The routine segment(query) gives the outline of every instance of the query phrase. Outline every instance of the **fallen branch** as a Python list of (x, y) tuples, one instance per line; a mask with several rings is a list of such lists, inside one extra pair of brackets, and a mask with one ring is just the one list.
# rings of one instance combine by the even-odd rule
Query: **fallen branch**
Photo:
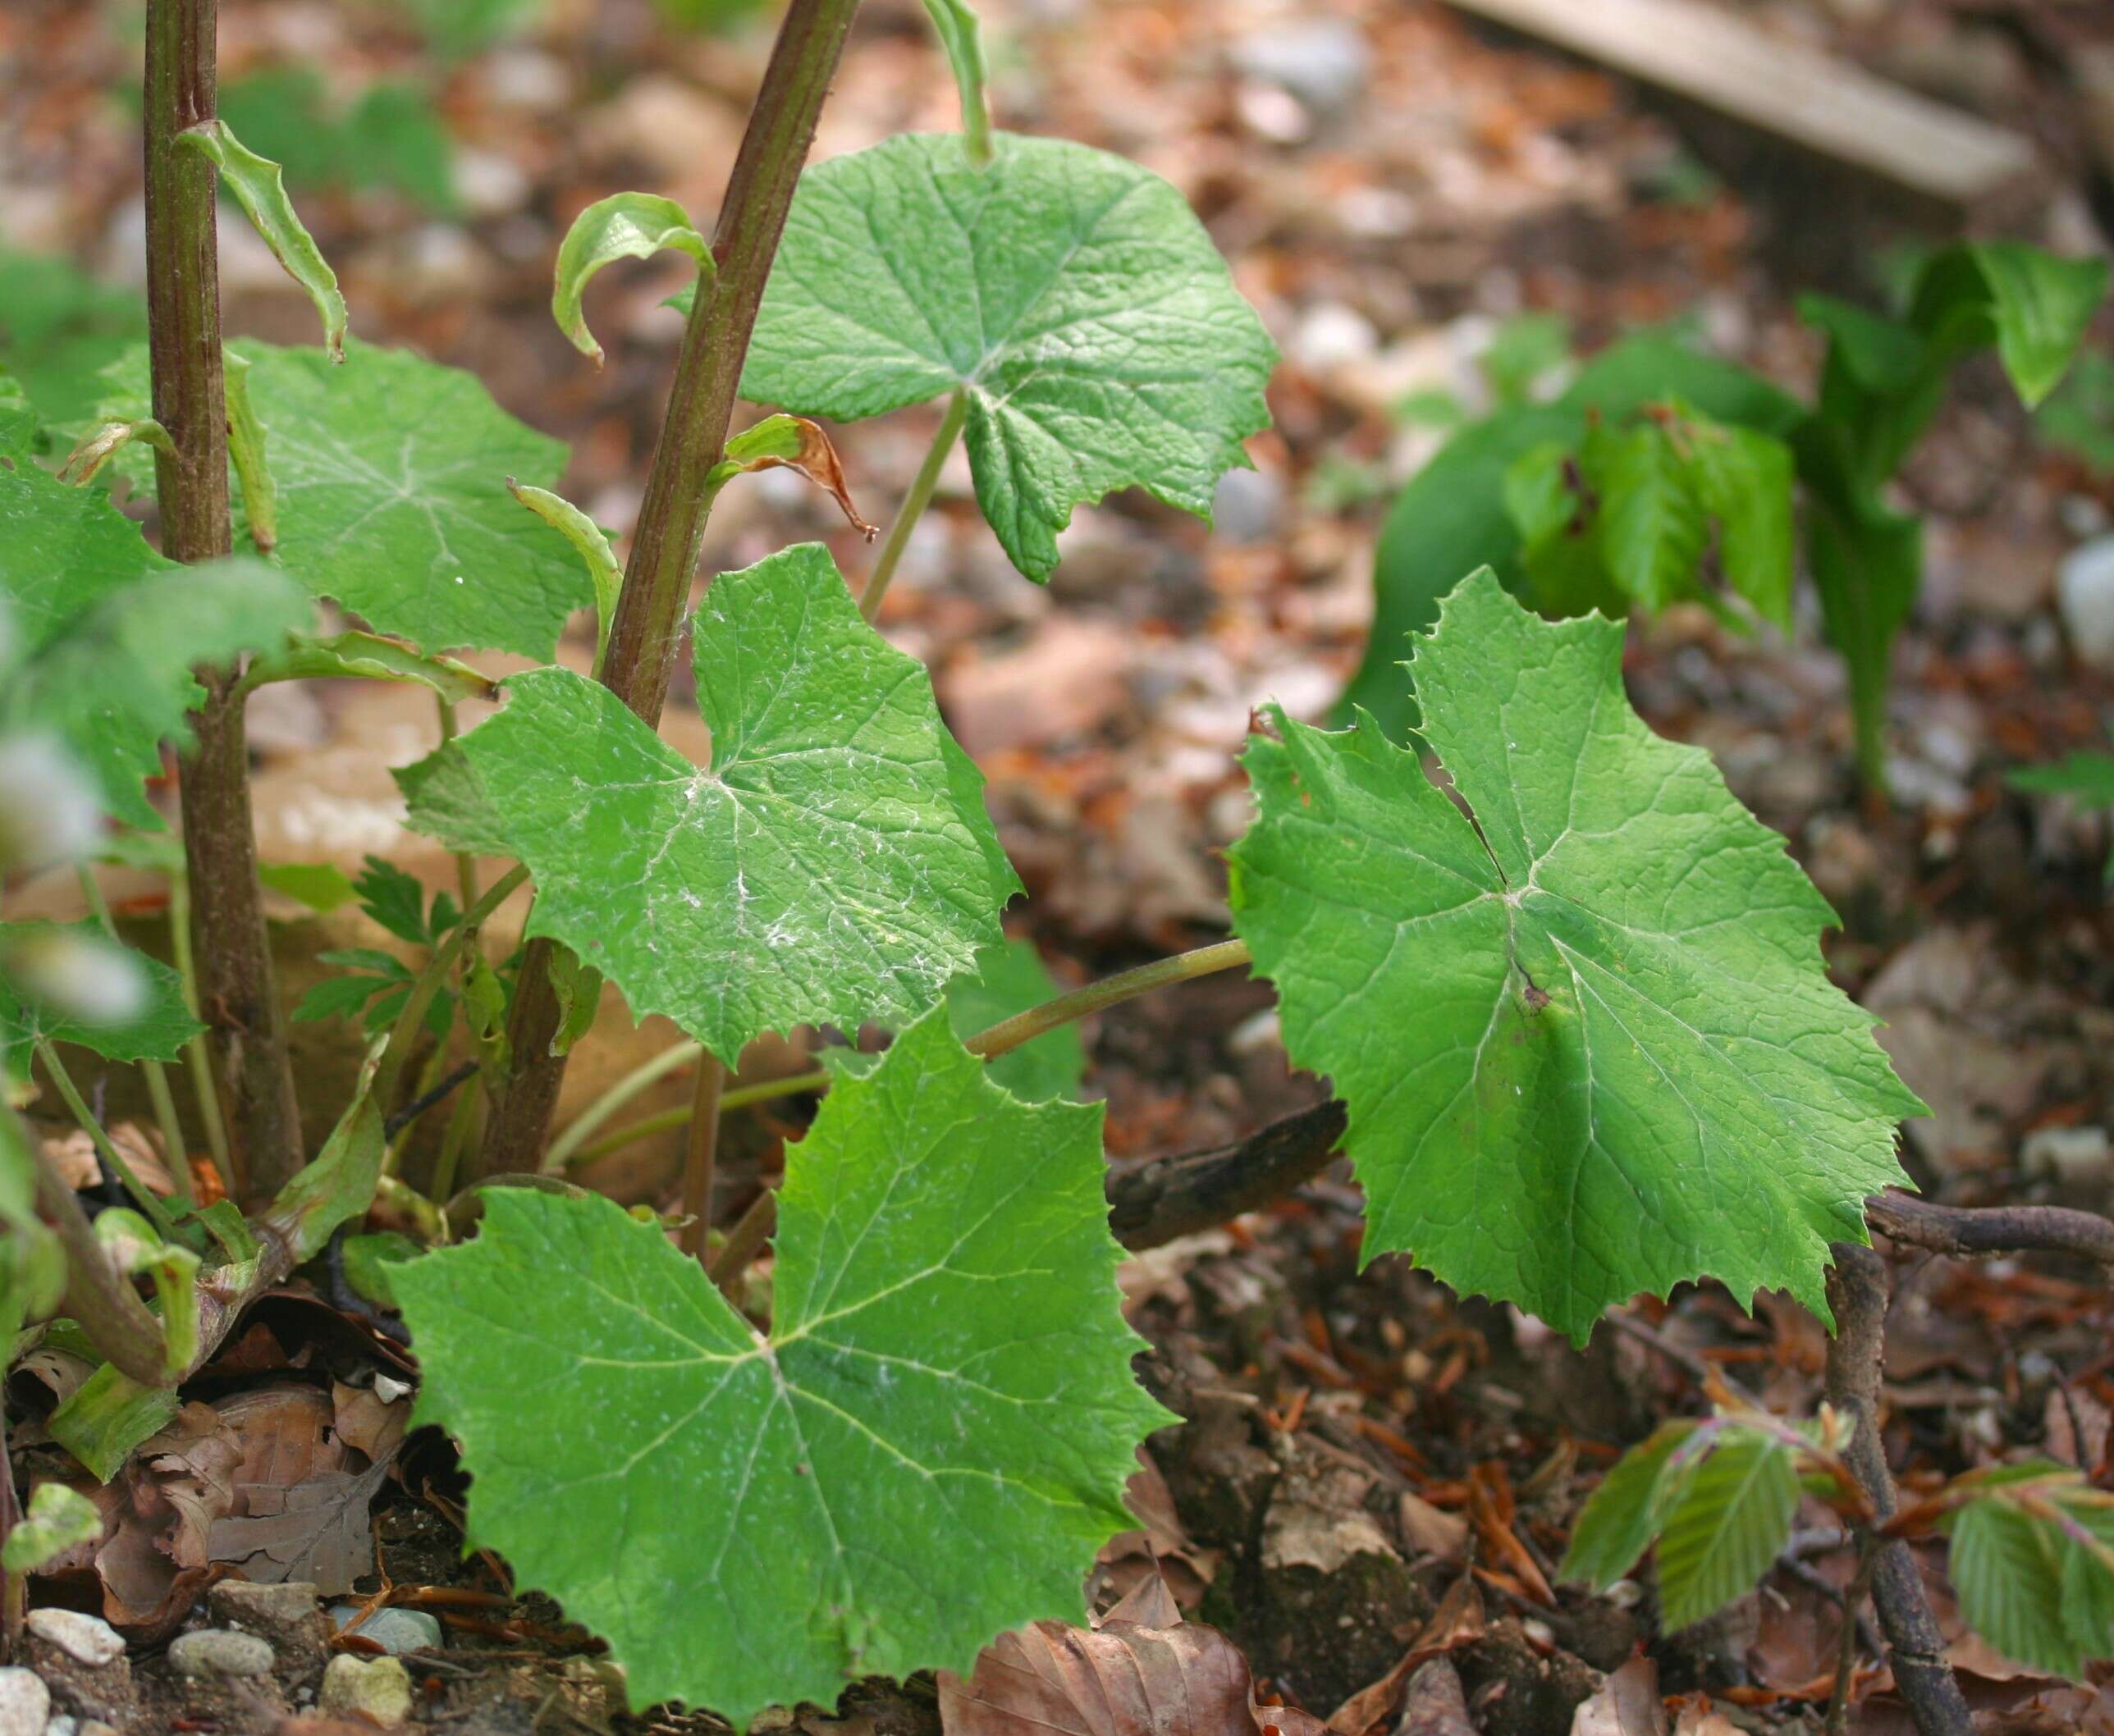
[(1106, 1182), (1111, 1230), (1123, 1246), (1137, 1252), (1211, 1227), (1261, 1206), (1317, 1175), (1331, 1161), (1348, 1123), (1343, 1104), (1329, 1100), (1267, 1124), (1233, 1146), (1152, 1158), (1110, 1172)]
[[(1898, 1504), (1878, 1428), (1879, 1394), (1888, 1286), (1886, 1263), (1869, 1247), (1837, 1242), (1827, 1283), (1828, 1301), (1835, 1316), (1835, 1336), (1829, 1341), (1826, 1371), (1827, 1400), (1856, 1425), (1843, 1455), (1881, 1521), (1892, 1518)], [(1869, 1536), (1871, 1594), (1887, 1638), (1894, 1678), (1920, 1736), (1972, 1736), (1971, 1715), (1945, 1653), (1944, 1640), (1929, 1604), (1914, 1553), (1903, 1540), (1879, 1541)]]
[(1944, 1205), (1891, 1190), (1869, 1202), (1866, 1216), (1870, 1227), (1896, 1241), (1932, 1252), (1957, 1256), (1992, 1255), (2034, 1252), (2066, 1254), (2114, 1268), (2114, 1221), (2088, 1211), (2043, 1206), (1961, 1208)]

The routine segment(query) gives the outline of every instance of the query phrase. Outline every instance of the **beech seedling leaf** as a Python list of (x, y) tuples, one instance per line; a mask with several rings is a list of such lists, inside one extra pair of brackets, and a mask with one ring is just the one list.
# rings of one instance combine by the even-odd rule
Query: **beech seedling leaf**
[(666, 248), (683, 252), (696, 261), (707, 281), (715, 271), (714, 262), (704, 237), (691, 224), (686, 211), (675, 199), (647, 193), (621, 192), (593, 203), (574, 219), (560, 247), (555, 264), (552, 316), (573, 346), (601, 367), (605, 353), (588, 327), (581, 304), (587, 282), (604, 267), (621, 258), (644, 258)]
[(393, 1269), (392, 1285), (417, 1340), (424, 1377), (416, 1418), (454, 1433), (472, 1476), (468, 1541), (501, 1552), (519, 1574), (609, 1641), (636, 1706), (676, 1698), (746, 1723), (767, 1703), (834, 1702), (851, 1675), (942, 1667), (965, 1673), (994, 1634), (1035, 1618), (1081, 1619), (1081, 1576), (1106, 1537), (1131, 1525), (1120, 1498), (1142, 1437), (1169, 1418), (1136, 1384), (1114, 1281), (1118, 1251), (1106, 1229), (1099, 1106), (1021, 1104), (992, 1080), (934, 1011), (911, 1026), (863, 1077), (841, 1072), (808, 1136), (787, 1151), (768, 1333), (757, 1333), (664, 1235), (602, 1197), (490, 1189), (477, 1239)]
[(499, 848), (528, 866), (538, 892), (528, 931), (560, 940), (618, 985), (635, 1014), (665, 1013), (730, 1064), (755, 1036), (801, 1024), (902, 1019), (924, 1011), (999, 932), (998, 911), (1019, 885), (999, 851), (976, 771), (941, 725), (927, 671), (863, 621), (827, 550), (810, 543), (714, 579), (694, 625), (700, 706), (712, 737), (712, 765), (702, 769), (664, 742), (605, 687), (560, 668), (535, 669), (507, 680), (504, 709), (403, 778), (414, 825), (456, 847)]
[(1826, 1318), (1822, 1276), (1832, 1240), (1865, 1240), (1864, 1199), (1906, 1179), (1895, 1156), (1896, 1122), (1925, 1111), (1895, 1076), (1863, 1013), (1827, 980), (1816, 939), (1833, 914), (1771, 832), (1740, 807), (1704, 752), (1656, 738), (1630, 708), (1621, 684), (1622, 626), (1596, 615), (1552, 624), (1519, 607), (1485, 569), (1455, 590), (1412, 663), (1424, 732), (1464, 811), (1367, 716), (1332, 734), (1276, 715), (1245, 756), (1260, 814), (1233, 854), (1233, 924), (1279, 992), (1287, 1049), (1297, 1064), (1330, 1076), (1350, 1115), (1346, 1144), (1367, 1195), (1366, 1257), (1401, 1249), (1457, 1289), (1514, 1301), (1581, 1341), (1607, 1306), (1708, 1274), (1744, 1300), (1759, 1287), (1786, 1288)]
[(744, 395), (808, 415), (853, 420), (962, 390), (968, 394), (967, 444), (979, 504), (1009, 557), (1030, 578), (1046, 581), (1059, 560), (1055, 538), (1075, 506), (1132, 485), (1204, 518), (1219, 475), (1246, 462), (1240, 443), (1269, 422), (1263, 391), (1276, 351), (1185, 200), (1170, 184), (1122, 158), (1065, 141), (998, 134), (990, 165), (979, 169), (960, 136), (910, 134), (817, 165), (803, 174), (746, 363)]

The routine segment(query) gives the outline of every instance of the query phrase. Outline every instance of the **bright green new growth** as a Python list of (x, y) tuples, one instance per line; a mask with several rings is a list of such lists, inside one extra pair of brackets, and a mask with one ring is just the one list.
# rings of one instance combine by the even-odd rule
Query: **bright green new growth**
[(294, 211), (284, 187), (281, 166), (249, 151), (220, 119), (213, 119), (189, 128), (176, 136), (176, 148), (191, 149), (211, 161), (275, 258), (315, 304), (324, 329), (326, 348), (333, 361), (343, 361), (348, 313), (334, 272)]
[(492, 1189), (476, 1240), (393, 1268), (391, 1282), (418, 1341), (424, 1376), (417, 1418), (455, 1433), (473, 1477), (469, 1542), (501, 1551), (519, 1573), (609, 1640), (637, 1706), (670, 1697), (715, 1708), (743, 1726), (766, 1703), (833, 1702), (853, 1674), (968, 1667), (995, 1633), (1037, 1617), (1081, 1618), (1080, 1575), (1102, 1542), (1130, 1524), (1120, 1501), (1138, 1441), (1169, 1418), (1136, 1386), (1113, 1280), (1119, 1253), (1105, 1227), (1099, 1107), (1021, 1104), (993, 1082), (933, 1012), (910, 1028), (865, 1077), (840, 1076), (806, 1139), (789, 1149), (780, 1204), (771, 1329), (760, 1336), (665, 1236), (606, 1199)]
[(121, 820), (153, 829), (163, 823), (141, 793), (144, 780), (161, 773), (160, 742), (189, 739), (187, 715), (200, 697), (192, 665), (226, 663), (245, 651), (272, 648), (310, 619), (313, 605), (295, 585), (259, 561), (240, 557), (181, 570), (151, 549), (101, 491), (67, 487), (23, 458), (0, 468), (0, 594), (14, 627), (16, 660), (0, 698), (0, 727), (34, 727), (57, 734), (95, 773), (105, 804)]
[[(403, 637), (430, 652), (464, 646), (506, 651), (547, 661), (570, 615), (594, 601), (580, 558), (559, 533), (521, 509), (507, 491), (510, 478), (552, 486), (566, 463), (566, 447), (504, 413), (476, 377), (400, 350), (350, 343), (345, 367), (332, 367), (323, 350), (242, 340), (227, 346), (247, 367), (246, 391), (268, 440), (277, 518), (273, 560), (318, 596), (333, 599), (378, 631)], [(110, 367), (100, 419), (141, 413), (147, 402), (147, 353), (140, 348)]]
[(1781, 441), (1755, 430), (1720, 423), (1677, 401), (1653, 407), (1627, 427), (1595, 422), (1576, 447), (1556, 440), (1535, 446), (1512, 464), (1505, 477), (1506, 505), (1523, 541), (1523, 557), (1536, 605), (1549, 614), (1624, 613), (1633, 603), (1655, 610), (1686, 598), (1724, 607), (1702, 578), (1706, 556), (1713, 555), (1726, 587), (1759, 616), (1788, 631), (1793, 571), (1792, 454)]
[(528, 866), (538, 891), (528, 931), (558, 939), (619, 985), (636, 1015), (664, 1012), (729, 1064), (755, 1036), (802, 1025), (906, 1018), (926, 1009), (998, 933), (997, 911), (1018, 889), (982, 805), (981, 776), (942, 727), (927, 672), (862, 620), (826, 549), (803, 544), (713, 581), (694, 627), (700, 706), (714, 741), (711, 767), (702, 770), (664, 743), (605, 687), (556, 668), (510, 678), (506, 708), (405, 779), (414, 825), (455, 848), (501, 849)]
[(986, 75), (978, 17), (966, 0), (926, 0), (927, 11), (949, 62), (960, 94), (962, 126), (965, 149), (971, 165), (981, 168), (991, 162), (993, 151), (986, 89)]
[(1751, 1589), (1773, 1565), (1788, 1539), (1800, 1494), (1800, 1448), (1787, 1428), (1752, 1426), (1727, 1414), (1700, 1424), (1683, 1420), (1668, 1423), (1617, 1462), (1578, 1516), (1560, 1575), (1604, 1593), (1631, 1571), (1655, 1539), (1662, 1625), (1670, 1633), (1706, 1619)]
[[(205, 1028), (186, 1010), (179, 974), (158, 961), (114, 947), (93, 921), (74, 924), (35, 921), (0, 923), (0, 1073), (26, 1078), (31, 1053), (39, 1040), (78, 1045), (112, 1061), (167, 1061), (177, 1059), (185, 1043)], [(67, 1011), (55, 1003), (45, 984), (43, 964), (63, 948), (115, 954), (144, 993), (136, 1006), (117, 1018), (90, 1017), (80, 1008)]]
[(682, 252), (694, 258), (706, 282), (714, 276), (715, 264), (704, 237), (692, 226), (681, 204), (662, 195), (625, 191), (588, 205), (574, 220), (561, 245), (555, 266), (552, 318), (574, 347), (601, 367), (605, 354), (587, 326), (581, 304), (587, 282), (604, 267), (621, 258), (645, 258), (666, 248)]
[(1425, 730), (1474, 823), (1368, 718), (1334, 735), (1276, 716), (1282, 739), (1255, 737), (1245, 759), (1261, 811), (1233, 855), (1234, 926), (1279, 991), (1287, 1050), (1298, 1065), (1329, 1076), (1350, 1114), (1346, 1145), (1368, 1196), (1367, 1257), (1401, 1249), (1457, 1289), (1513, 1301), (1582, 1341), (1606, 1307), (1707, 1274), (1743, 1299), (1760, 1287), (1787, 1289), (1827, 1318), (1821, 1277), (1830, 1240), (1865, 1239), (1862, 1200), (1906, 1179), (1894, 1157), (1895, 1122), (1923, 1108), (1895, 1077), (1863, 1014), (1824, 975), (1815, 936), (1833, 916), (1773, 834), (1740, 808), (1704, 752), (1655, 738), (1628, 706), (1621, 683), (1622, 626), (1598, 617), (1550, 624), (1521, 609), (1485, 570), (1455, 592), (1413, 662)]
[(585, 513), (551, 491), (525, 485), (510, 477), (506, 485), (516, 500), (567, 539), (580, 558), (592, 584), (597, 613), (596, 654), (591, 673), (599, 676), (622, 584), (622, 573), (607, 536)]
[(12, 1574), (34, 1573), (70, 1548), (99, 1537), (103, 1529), (101, 1513), (88, 1498), (63, 1483), (47, 1482), (38, 1484), (32, 1492), (26, 1513), (11, 1532), (0, 1551), (0, 1567)]
[(746, 363), (743, 395), (806, 414), (854, 420), (963, 389), (968, 394), (968, 447), (980, 507), (1018, 569), (1045, 581), (1059, 561), (1055, 537), (1076, 505), (1132, 485), (1204, 518), (1220, 473), (1245, 462), (1240, 442), (1268, 424), (1263, 389), (1276, 352), (1184, 199), (1165, 180), (1123, 159), (1064, 141), (999, 134), (991, 163), (980, 170), (959, 136), (909, 135), (820, 164), (803, 174)]
[(1959, 1481), (1977, 1492), (1952, 1520), (1949, 1570), (1967, 1622), (2007, 1656), (2025, 1665), (2075, 1679), (2083, 1679), (2087, 1660), (2114, 1656), (2114, 1496), (2088, 1486), (2075, 1469), (2048, 1461), (2036, 1461), (1971, 1473)]

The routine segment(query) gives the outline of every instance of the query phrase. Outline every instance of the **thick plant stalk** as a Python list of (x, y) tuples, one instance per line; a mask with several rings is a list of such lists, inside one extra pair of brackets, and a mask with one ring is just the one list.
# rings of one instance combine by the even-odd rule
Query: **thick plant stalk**
[[(1828, 1346), (1826, 1378), (1827, 1400), (1855, 1424), (1844, 1455), (1880, 1521), (1893, 1517), (1897, 1498), (1878, 1432), (1878, 1405), (1888, 1285), (1884, 1262), (1868, 1246), (1837, 1242), (1826, 1286), (1837, 1331)], [(1972, 1736), (1972, 1716), (1945, 1652), (1945, 1643), (1927, 1598), (1910, 1544), (1896, 1539), (1878, 1543), (1871, 1558), (1871, 1592), (1888, 1646), (1894, 1679), (1921, 1736)], [(1846, 1622), (1855, 1613), (1846, 1608)]]
[[(661, 441), (655, 454), (602, 667), (602, 679), (646, 723), (657, 725), (680, 651), (680, 629), (710, 507), (709, 471), (722, 457), (748, 345), (789, 208), (858, 0), (791, 0), (731, 174), (712, 244), (717, 273), (709, 286), (701, 284), (682, 343)], [(561, 1015), (550, 972), (554, 943), (539, 939), (529, 946), (509, 1026), (514, 1072), (494, 1103), (483, 1149), (483, 1173), (535, 1170), (565, 1071), (565, 1058), (551, 1052)]]
[(720, 1103), (727, 1071), (722, 1062), (708, 1054), (699, 1062), (688, 1134), (682, 1207), (689, 1217), (682, 1231), (682, 1250), (702, 1260), (705, 1255), (711, 1222), (721, 1113)]
[[(231, 552), (225, 391), (217, 281), (214, 167), (203, 156), (176, 148), (176, 135), (216, 114), (216, 0), (148, 0), (144, 102), (147, 267), (154, 418), (169, 434), (170, 449), (156, 455), (163, 552), (181, 562), (211, 560)], [(197, 744), (182, 766), (183, 817), (200, 1004), (228, 1099), (228, 1122), (237, 1174), (251, 1190), (272, 1193), (300, 1166), (302, 1138), (283, 1016), (277, 1003), (255, 858), (241, 697), (234, 671), (200, 671), (207, 700), (194, 720)]]

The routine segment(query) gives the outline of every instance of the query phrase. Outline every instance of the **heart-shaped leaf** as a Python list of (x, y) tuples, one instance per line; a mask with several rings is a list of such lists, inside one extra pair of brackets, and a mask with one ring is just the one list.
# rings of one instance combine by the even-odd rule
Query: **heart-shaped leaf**
[(743, 1725), (766, 1703), (834, 1702), (849, 1676), (939, 1666), (967, 1673), (980, 1647), (1000, 1631), (1041, 1617), (1080, 1618), (1082, 1574), (1106, 1537), (1131, 1524), (1120, 1499), (1140, 1440), (1169, 1418), (1137, 1386), (1113, 1281), (1118, 1252), (1106, 1229), (1099, 1106), (1023, 1105), (995, 1085), (934, 1012), (910, 1028), (864, 1077), (841, 1075), (806, 1138), (788, 1150), (768, 1334), (756, 1332), (664, 1235), (604, 1199), (493, 1188), (475, 1240), (392, 1268), (392, 1285), (417, 1340), (424, 1378), (417, 1418), (455, 1433), (472, 1475), (469, 1533), (609, 1641), (638, 1706), (669, 1697), (714, 1708)]
[(1787, 1288), (1825, 1318), (1822, 1275), (1832, 1240), (1864, 1240), (1863, 1199), (1905, 1179), (1894, 1155), (1896, 1122), (1924, 1110), (1895, 1077), (1865, 1014), (1827, 980), (1815, 938), (1833, 914), (1771, 833), (1740, 807), (1704, 752), (1655, 738), (1627, 705), (1621, 683), (1622, 626), (1597, 616), (1550, 624), (1521, 609), (1485, 569), (1450, 596), (1413, 662), (1424, 731), (1473, 820), (1367, 717), (1334, 734), (1276, 716), (1280, 738), (1256, 737), (1245, 759), (1261, 811), (1233, 855), (1235, 925), (1279, 991), (1287, 1048), (1297, 1064), (1331, 1077), (1350, 1114), (1346, 1144), (1368, 1196), (1367, 1257), (1399, 1249), (1455, 1287), (1517, 1302), (1581, 1341), (1607, 1306), (1708, 1274), (1744, 1300), (1759, 1287)]
[(853, 420), (962, 389), (968, 395), (967, 444), (980, 505), (1012, 560), (1029, 578), (1046, 581), (1059, 560), (1055, 537), (1078, 505), (1132, 485), (1205, 518), (1219, 474), (1245, 462), (1240, 442), (1268, 424), (1263, 389), (1276, 354), (1182, 194), (1162, 179), (1119, 158), (1064, 141), (999, 134), (991, 164), (979, 169), (959, 136), (909, 135), (821, 164), (803, 175), (745, 364), (744, 395), (807, 414)]

